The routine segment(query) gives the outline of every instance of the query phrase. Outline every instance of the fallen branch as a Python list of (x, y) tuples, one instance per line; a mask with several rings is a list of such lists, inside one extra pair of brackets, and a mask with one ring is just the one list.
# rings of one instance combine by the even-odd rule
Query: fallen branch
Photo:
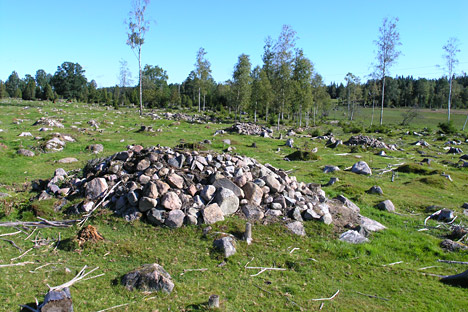
[(268, 270), (285, 271), (287, 270), (284, 268), (266, 267), (248, 267), (247, 265), (255, 259), (253, 258), (245, 264), (244, 268), (247, 269), (252, 269), (261, 270), (257, 273), (249, 276), (253, 277), (256, 276), (257, 276), (264, 272)]
[(6, 264), (0, 265), (0, 268), (7, 267), (19, 266), (23, 266), (29, 264), (33, 264), (36, 262), (27, 261), (25, 262), (10, 264)]
[(199, 269), (184, 269), (182, 273), (180, 274), (181, 276), (185, 274), (186, 272), (199, 271), (206, 271), (209, 269), (205, 268), (201, 268)]
[(102, 312), (110, 310), (121, 307), (126, 306), (132, 304), (130, 303), (124, 303), (126, 304), (122, 304), (114, 306), (104, 309), (97, 311), (98, 312)]
[(340, 290), (337, 290), (335, 294), (328, 298), (322, 298), (312, 299), (308, 299), (311, 301), (328, 301), (332, 300), (339, 294)]
[[(71, 280), (61, 285), (52, 287), (49, 286), (49, 291), (59, 291), (67, 287), (69, 287), (81, 280), (85, 277), (99, 268), (100, 267), (97, 267), (93, 269), (86, 273), (84, 273), (86, 268), (87, 268), (87, 265), (85, 265), (75, 277)], [(93, 276), (95, 277), (87, 278), (89, 279), (97, 277), (99, 276)], [(101, 276), (104, 274), (100, 274), (102, 275), (98, 275)]]
[(386, 264), (382, 265), (383, 267), (396, 265), (397, 264), (403, 263), (403, 261), (397, 261), (399, 262), (389, 263), (391, 264)]
[(38, 267), (33, 270), (29, 271), (31, 273), (35, 273), (35, 271), (39, 269), (47, 266), (52, 264), (54, 263), (47, 263)]
[(34, 229), (24, 240), (30, 239), (28, 238), (31, 237), (33, 233), (37, 230), (37, 227), (35, 228)]
[(7, 236), (12, 236), (20, 233), (23, 231), (19, 231), (11, 233), (0, 234), (0, 237)]
[(46, 219), (42, 219), (42, 221), (29, 221), (21, 222), (23, 221), (4, 222), (0, 222), (0, 227), (17, 227), (15, 226), (32, 227), (44, 228), (51, 227), (69, 227), (75, 223), (79, 221), (80, 220), (72, 220), (50, 221), (43, 221)]
[(468, 262), (458, 261), (444, 260), (438, 259), (437, 261), (439, 262), (453, 264), (463, 264), (468, 265)]
[(8, 242), (14, 247), (21, 251), (23, 251), (22, 248), (21, 248), (15, 244), (15, 242), (11, 240), (4, 239), (0, 239), (1, 240)]
[(427, 266), (429, 267), (424, 267), (417, 270), (425, 270), (431, 268), (440, 267), (438, 266)]
[(21, 258), (25, 255), (34, 248), (31, 248), (29, 249), (19, 256), (14, 258), (10, 259), (10, 261), (13, 261)]
[(433, 217), (439, 215), (441, 213), (442, 209), (440, 210), (439, 210), (435, 212), (429, 216), (424, 220), (424, 226), (426, 226), (426, 222)]
[(374, 298), (382, 300), (388, 301), (391, 299), (381, 297), (374, 295), (367, 294), (356, 291), (355, 292), (355, 293), (365, 296), (369, 297), (370, 298)]
[(296, 247), (294, 248), (288, 253), (292, 254), (295, 250), (297, 250), (301, 249)]
[(120, 180), (110, 189), (97, 205), (87, 214), (78, 222), (79, 226), (82, 227), (86, 221), (87, 221), (94, 211), (98, 209), (107, 198), (122, 181), (123, 180)]

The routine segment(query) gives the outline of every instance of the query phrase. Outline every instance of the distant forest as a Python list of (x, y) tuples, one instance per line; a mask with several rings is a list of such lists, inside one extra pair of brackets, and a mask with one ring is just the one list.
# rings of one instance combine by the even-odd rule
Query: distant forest
[[(201, 47), (197, 52), (194, 68), (183, 82), (168, 84), (168, 73), (160, 66), (147, 65), (142, 68), (143, 105), (147, 108), (190, 108), (200, 111), (216, 111), (230, 114), (235, 119), (247, 114), (253, 119), (262, 119), (272, 123), (288, 120), (297, 120), (306, 124), (310, 121), (325, 117), (338, 105), (347, 107), (350, 120), (358, 107), (381, 107), (382, 77), (369, 79), (365, 82), (349, 72), (344, 78), (344, 83), (324, 85), (322, 76), (315, 71), (313, 63), (304, 54), (303, 50), (295, 46), (296, 32), (285, 24), (277, 40), (268, 37), (265, 42), (262, 58), (263, 64), (253, 68), (248, 55), (241, 54), (233, 68), (232, 79), (219, 83), (214, 80), (211, 74), (211, 65), (206, 56), (207, 52)], [(64, 99), (90, 103), (97, 103), (117, 107), (139, 104), (139, 83), (134, 83), (126, 62), (121, 60), (120, 69), (120, 83), (114, 87), (98, 88), (96, 81), (87, 79), (83, 68), (79, 63), (64, 62), (53, 75), (41, 69), (36, 71), (35, 76), (27, 75), (21, 79), (14, 70), (5, 82), (0, 80), (0, 98), (12, 98), (52, 100)], [(437, 79), (431, 79), (407, 77), (390, 77), (385, 75), (385, 96), (384, 107), (413, 107), (433, 109), (448, 108), (450, 82), (447, 75)], [(468, 108), (468, 75), (452, 75), (451, 109)]]

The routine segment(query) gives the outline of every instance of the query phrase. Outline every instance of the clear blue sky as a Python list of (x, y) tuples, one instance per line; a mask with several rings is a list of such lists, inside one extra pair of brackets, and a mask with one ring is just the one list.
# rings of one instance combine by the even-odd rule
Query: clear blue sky
[[(219, 82), (230, 79), (239, 55), (243, 53), (250, 55), (252, 65), (261, 65), (264, 41), (267, 36), (277, 38), (283, 24), (291, 25), (300, 38), (296, 44), (314, 64), (317, 72), (323, 76), (326, 83), (334, 81), (341, 82), (349, 71), (365, 80), (375, 56), (373, 40), (377, 39), (379, 27), (384, 17), (398, 17), (402, 56), (391, 70), (391, 76), (398, 75), (433, 78), (442, 76), (443, 71), (435, 65), (443, 64), (442, 47), (450, 37), (457, 37), (460, 42), (459, 64), (456, 73), (468, 72), (468, 0), (453, 0), (449, 2), (437, 0), (338, 0), (334, 1), (296, 0), (218, 0), (200, 1), (186, 0), (172, 1), (152, 0), (146, 15), (153, 21), (143, 46), (143, 64), (158, 65), (167, 71), (170, 82), (182, 82), (194, 68), (196, 52), (201, 47), (205, 48), (214, 79)], [(138, 72), (138, 62), (127, 43), (127, 28), (124, 22), (131, 8), (131, 1), (115, 0), (0, 0), (0, 79), (5, 81), (14, 69), (22, 78), (27, 74), (34, 75), (38, 68), (52, 74), (65, 61), (78, 62), (85, 70), (88, 81), (95, 79), (99, 87), (118, 84), (119, 60), (126, 60), (135, 79)]]

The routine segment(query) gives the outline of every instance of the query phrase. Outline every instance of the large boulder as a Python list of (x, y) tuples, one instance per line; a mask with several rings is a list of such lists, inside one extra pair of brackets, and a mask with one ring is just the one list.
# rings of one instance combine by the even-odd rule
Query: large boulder
[(163, 267), (156, 263), (151, 264), (146, 264), (124, 275), (121, 282), (128, 290), (132, 290), (137, 289), (142, 291), (149, 292), (160, 291), (168, 293), (173, 292), (174, 284), (169, 273), (165, 271)]
[(242, 198), (244, 197), (244, 193), (242, 189), (230, 180), (226, 178), (222, 178), (220, 179), (216, 179), (212, 184), (218, 189), (222, 188), (231, 190), (237, 197), (241, 197)]
[(220, 188), (222, 189), (219, 189), (216, 195), (216, 202), (219, 206), (224, 216), (229, 215), (230, 215), (234, 213), (238, 210), (239, 206), (239, 199), (235, 194), (234, 192), (229, 189), (225, 188)]
[(372, 171), (371, 169), (365, 161), (359, 161), (352, 166), (351, 171), (354, 173), (366, 175), (372, 175)]

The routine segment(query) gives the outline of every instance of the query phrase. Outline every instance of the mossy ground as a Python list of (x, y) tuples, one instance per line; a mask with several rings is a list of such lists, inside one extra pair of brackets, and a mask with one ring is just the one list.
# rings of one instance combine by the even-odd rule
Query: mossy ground
[[(361, 213), (386, 225), (388, 230), (371, 235), (369, 244), (351, 245), (338, 241), (334, 228), (315, 222), (305, 222), (307, 237), (292, 236), (282, 224), (254, 225), (253, 232), (254, 243), (249, 246), (240, 240), (237, 244), (238, 253), (219, 266), (224, 260), (212, 247), (212, 237), (203, 235), (202, 228), (189, 226), (174, 230), (152, 226), (143, 222), (128, 223), (106, 211), (99, 211), (88, 223), (96, 227), (105, 240), (95, 243), (89, 242), (80, 247), (74, 240), (80, 228), (38, 229), (28, 240), (25, 233), (2, 237), (15, 242), (22, 252), (6, 241), (0, 241), (0, 265), (27, 261), (34, 262), (25, 266), (0, 268), (0, 311), (20, 311), (19, 305), (34, 302), (34, 298), (42, 300), (48, 285), (55, 286), (70, 280), (83, 266), (99, 267), (95, 274), (105, 273), (101, 277), (76, 283), (71, 289), (75, 311), (97, 311), (113, 306), (127, 304), (113, 311), (204, 311), (209, 295), (220, 295), (221, 311), (303, 311), (318, 310), (320, 303), (310, 299), (332, 296), (339, 288), (340, 294), (333, 300), (324, 302), (323, 311), (466, 311), (466, 290), (441, 284), (438, 278), (424, 273), (447, 275), (463, 272), (467, 266), (438, 263), (438, 259), (466, 261), (467, 252), (447, 253), (439, 245), (447, 231), (432, 220), (428, 221), (429, 229), (421, 232), (428, 205), (438, 205), (454, 210), (458, 216), (457, 223), (467, 221), (460, 207), (466, 200), (468, 169), (455, 167), (459, 156), (445, 154), (443, 149), (445, 140), (463, 138), (455, 134), (439, 142), (435, 133), (438, 123), (445, 120), (444, 113), (424, 112), (424, 124), (417, 122), (409, 128), (393, 127), (391, 133), (366, 133), (389, 143), (395, 143), (403, 150), (386, 152), (388, 157), (377, 156), (374, 149), (365, 149), (350, 153), (350, 147), (325, 148), (325, 141), (312, 140), (308, 137), (294, 137), (295, 145), (307, 151), (317, 147), (317, 161), (285, 161), (284, 157), (296, 150), (284, 146), (284, 140), (229, 134), (212, 137), (215, 130), (226, 128), (231, 124), (215, 124), (201, 125), (139, 117), (136, 109), (113, 110), (105, 107), (75, 103), (16, 102), (4, 101), (0, 106), (0, 140), (7, 148), (0, 148), (0, 191), (11, 195), (0, 200), (0, 221), (71, 218), (55, 211), (58, 204), (56, 199), (40, 202), (30, 200), (35, 194), (30, 192), (31, 180), (50, 178), (56, 168), (61, 167), (68, 171), (83, 168), (86, 162), (97, 156), (84, 150), (87, 145), (97, 143), (104, 144), (103, 157), (124, 150), (128, 144), (175, 146), (182, 143), (195, 146), (207, 138), (213, 142), (205, 148), (219, 153), (227, 147), (222, 140), (229, 138), (237, 153), (255, 158), (262, 162), (288, 170), (301, 181), (325, 184), (333, 174), (340, 182), (324, 189), (330, 198), (341, 193), (354, 201), (361, 209)], [(127, 291), (119, 282), (123, 274), (143, 263), (159, 262), (172, 276), (176, 286), (171, 294), (148, 294)], [(55, 131), (72, 135), (78, 142), (68, 144), (61, 153), (41, 153), (38, 147), (42, 141), (17, 135), (28, 130), (35, 136), (47, 136), (32, 125), (39, 117), (46, 116), (63, 119), (65, 128)], [(238, 235), (244, 228), (245, 220), (233, 217), (212, 226), (214, 230)], [(323, 124), (303, 133), (332, 131), (339, 139), (345, 140), (352, 136), (336, 125)], [(433, 134), (423, 138), (432, 145), (425, 148), (410, 145), (420, 137), (405, 134), (410, 129), (420, 131), (429, 126)], [(372, 176), (360, 176), (345, 170), (360, 160), (365, 160), (374, 172)], [(391, 214), (374, 209), (374, 204), (391, 198), (399, 214)], [(278, 267), (287, 271), (267, 271), (257, 276), (250, 276), (258, 272), (244, 267), (249, 260), (249, 266)], [(18, 156), (15, 151), (21, 147), (34, 149), (37, 155), (32, 158)], [(405, 165), (418, 169), (398, 172), (391, 183), (392, 174), (384, 170)], [(390, 123), (397, 124), (401, 111), (385, 110)], [(343, 170), (330, 174), (321, 173), (324, 165), (337, 165)], [(382, 186), (384, 195), (372, 195), (364, 192), (374, 185)], [(58, 159), (75, 156), (80, 162), (60, 165)], [(136, 132), (142, 124), (162, 131), (146, 133)], [(87, 123), (92, 118), (100, 123), (100, 129), (93, 131)], [(14, 232), (18, 229), (0, 227), (0, 234)], [(430, 166), (418, 164), (427, 157), (434, 159)], [(441, 171), (452, 176), (453, 183), (441, 176)], [(32, 238), (45, 244), (34, 249)], [(367, 116), (368, 111), (361, 110), (356, 117)], [(31, 248), (29, 252), (19, 259), (11, 260)], [(389, 300), (368, 297), (362, 294), (375, 295)], [(89, 130), (71, 129), (72, 125)], [(203, 268), (207, 271), (183, 271)]]

